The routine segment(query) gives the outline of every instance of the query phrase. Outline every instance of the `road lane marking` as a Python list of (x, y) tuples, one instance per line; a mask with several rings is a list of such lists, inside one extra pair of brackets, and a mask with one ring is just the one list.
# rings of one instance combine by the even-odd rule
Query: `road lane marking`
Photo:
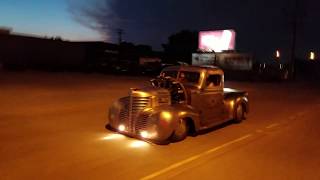
[(308, 111), (301, 111), (303, 112), (299, 112), (298, 115), (298, 116), (302, 116), (308, 113), (306, 112)]
[(296, 116), (290, 116), (289, 119), (292, 120), (296, 119)]
[(275, 124), (268, 125), (266, 128), (268, 129), (281, 125), (278, 123), (273, 123)]
[(241, 137), (226, 143), (219, 146), (213, 148), (202, 153), (191, 157), (181, 161), (173, 164), (163, 169), (153, 173), (149, 175), (142, 178), (140, 179), (143, 180), (147, 180), (152, 179), (165, 173), (182, 166), (188, 163), (198, 159), (205, 156), (209, 154), (217, 151), (221, 149), (229, 146), (236, 143), (244, 140), (252, 136), (252, 134), (248, 134), (246, 135)]
[(256, 130), (257, 133), (263, 133), (264, 131), (260, 129)]

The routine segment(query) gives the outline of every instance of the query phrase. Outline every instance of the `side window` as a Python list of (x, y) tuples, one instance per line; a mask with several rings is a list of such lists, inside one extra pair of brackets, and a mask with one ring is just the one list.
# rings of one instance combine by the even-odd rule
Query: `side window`
[(199, 82), (200, 74), (199, 72), (193, 72), (181, 71), (179, 76), (179, 80), (183, 83), (197, 83)]
[(212, 87), (216, 87), (221, 85), (221, 79), (222, 79), (221, 75), (209, 75), (207, 78), (206, 83), (206, 87), (210, 88)]

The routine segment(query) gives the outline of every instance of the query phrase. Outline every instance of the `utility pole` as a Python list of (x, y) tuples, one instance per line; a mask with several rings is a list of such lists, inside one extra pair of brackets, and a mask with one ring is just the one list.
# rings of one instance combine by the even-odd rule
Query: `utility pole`
[(124, 34), (124, 30), (119, 28), (118, 30), (117, 28), (118, 40), (119, 46), (122, 42), (122, 35)]
[(290, 70), (291, 78), (294, 79), (296, 78), (296, 45), (297, 34), (298, 16), (298, 0), (294, 0), (294, 9), (293, 14), (292, 31), (292, 37), (291, 48), (290, 63), (291, 65)]

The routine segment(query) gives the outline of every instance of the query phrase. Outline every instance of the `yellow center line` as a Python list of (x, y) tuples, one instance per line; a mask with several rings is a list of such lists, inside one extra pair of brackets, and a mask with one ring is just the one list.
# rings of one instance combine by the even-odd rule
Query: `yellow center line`
[(278, 123), (273, 123), (275, 124), (268, 125), (266, 128), (268, 129), (281, 125)]
[(172, 170), (184, 165), (195, 160), (196, 160), (209, 154), (217, 151), (221, 149), (231, 145), (238, 142), (242, 141), (252, 136), (252, 134), (248, 134), (232, 141), (228, 142), (224, 144), (213, 148), (202, 153), (191, 157), (181, 161), (173, 164), (163, 169), (153, 173), (149, 175), (142, 178), (140, 179), (143, 180), (148, 180), (154, 178)]
[(256, 130), (257, 133), (263, 133), (264, 131), (260, 129)]

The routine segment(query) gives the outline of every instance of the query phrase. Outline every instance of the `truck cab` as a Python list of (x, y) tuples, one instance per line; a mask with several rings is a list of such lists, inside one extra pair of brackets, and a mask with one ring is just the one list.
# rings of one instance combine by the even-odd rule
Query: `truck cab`
[(207, 129), (227, 121), (232, 120), (236, 122), (240, 122), (245, 119), (248, 112), (248, 93), (241, 91), (224, 87), (224, 74), (222, 70), (217, 67), (211, 66), (172, 66), (164, 69), (157, 78), (151, 80), (151, 86), (142, 88), (132, 88), (128, 97), (125, 97), (126, 101), (118, 101), (109, 109), (109, 125), (114, 129), (122, 133), (142, 139), (158, 142), (168, 141), (178, 141), (182, 140), (189, 134), (195, 134), (202, 130)]
[(224, 88), (224, 74), (222, 70), (214, 66), (182, 66), (180, 67), (174, 66), (165, 69), (161, 72), (161, 76), (167, 77), (168, 76), (175, 78), (185, 86), (187, 90), (189, 100), (188, 104), (198, 111), (201, 118), (200, 125), (204, 128), (211, 126), (229, 119), (234, 118), (234, 114), (231, 113), (230, 104), (233, 104), (238, 101), (241, 101), (244, 109), (244, 113), (248, 113), (248, 94), (246, 92), (228, 88)]

